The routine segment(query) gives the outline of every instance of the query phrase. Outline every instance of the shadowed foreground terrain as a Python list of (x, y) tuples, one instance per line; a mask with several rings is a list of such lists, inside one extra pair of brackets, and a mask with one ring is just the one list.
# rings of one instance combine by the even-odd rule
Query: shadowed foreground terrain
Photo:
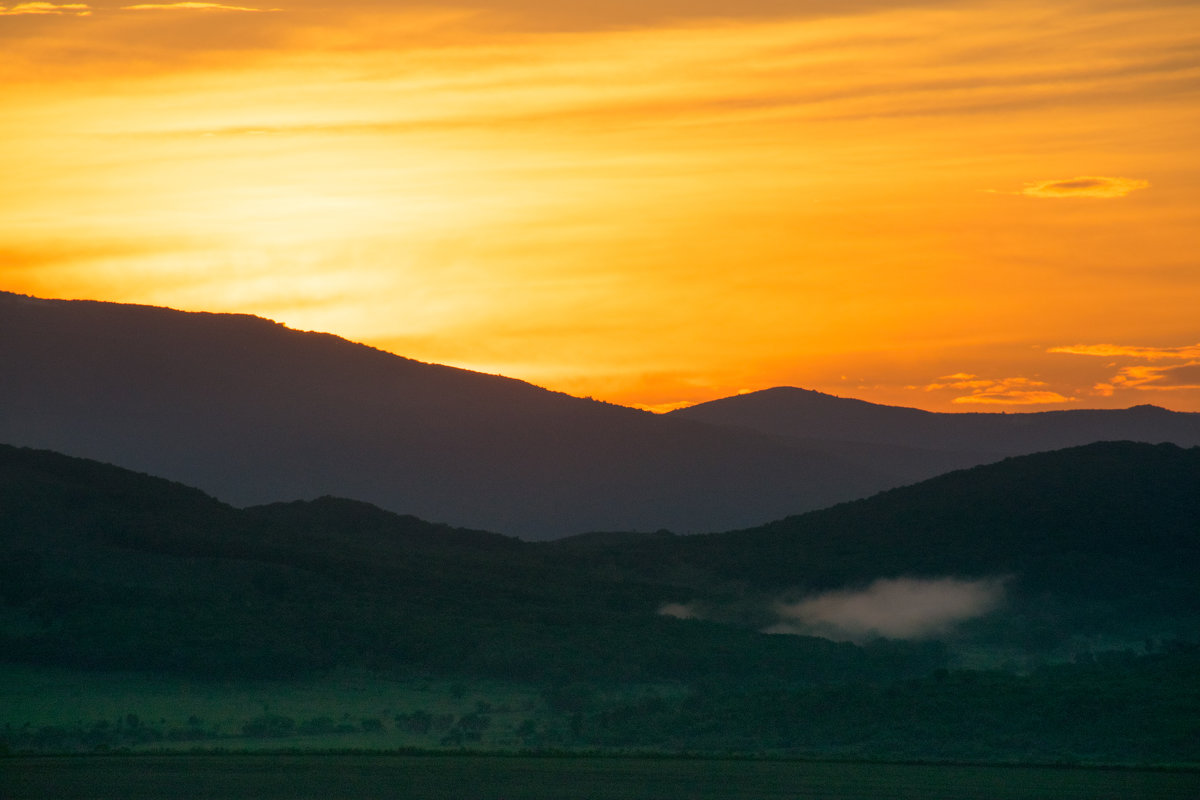
[(129, 800), (214, 797), (295, 800), (358, 797), (385, 798), (461, 798), (525, 800), (790, 800), (799, 797), (820, 797), (832, 800), (892, 800), (899, 797), (926, 800), (1093, 800), (1098, 797), (1139, 798), (1143, 800), (1190, 800), (1200, 788), (1200, 773), (1070, 770), (1000, 767), (840, 764), (767, 761), (619, 758), (501, 758), (488, 757), (286, 756), (199, 757), (20, 760), (12, 773), (0, 774), (0, 789), (8, 800), (30, 800), (51, 796), (64, 800)]
[[(265, 746), (643, 750), (762, 753), (832, 757), (1191, 765), (1200, 762), (1200, 536), (1200, 449), (1111, 442), (1007, 460), (755, 529), (712, 535), (598, 534), (544, 544), (440, 525), (338, 498), (237, 509), (176, 483), (46, 451), (0, 446), (0, 652), (9, 667), (1, 744), (9, 752)], [(21, 699), (87, 693), (64, 718)], [(379, 688), (366, 707), (354, 675)], [(235, 709), (197, 694), (241, 698)]]

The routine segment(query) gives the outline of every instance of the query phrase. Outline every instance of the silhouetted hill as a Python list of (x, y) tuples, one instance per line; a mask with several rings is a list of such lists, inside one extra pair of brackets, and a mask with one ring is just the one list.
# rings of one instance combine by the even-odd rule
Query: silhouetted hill
[(713, 586), (751, 587), (750, 595), (803, 597), (830, 590), (863, 588), (880, 579), (991, 579), (1006, 582), (1010, 613), (1024, 614), (1026, 628), (1042, 625), (1048, 638), (1135, 629), (1140, 621), (1161, 626), (1171, 619), (1187, 620), (1187, 633), (1194, 636), (1200, 615), (1200, 449), (1127, 442), (1110, 442), (1018, 457), (949, 474), (867, 498), (745, 530), (693, 537), (649, 538), (610, 546), (580, 538), (551, 544), (606, 574), (681, 586), (680, 599), (711, 599)]
[(721, 399), (671, 412), (670, 416), (804, 439), (823, 439), (957, 452), (978, 457), (977, 464), (1003, 456), (1059, 449), (1100, 441), (1169, 442), (1187, 447), (1200, 445), (1200, 413), (1174, 412), (1147, 404), (1121, 410), (1077, 410), (1019, 413), (938, 413), (909, 408), (880, 405), (791, 387), (775, 388)]
[[(82, 670), (119, 670), (216, 678), (231, 691), (245, 680), (369, 671), (383, 679), (514, 682), (541, 689), (547, 707), (539, 712), (556, 745), (886, 758), (1194, 763), (1200, 614), (1200, 448), (1104, 443), (1003, 461), (754, 529), (712, 535), (596, 534), (540, 543), (435, 524), (338, 497), (237, 509), (177, 483), (51, 452), (0, 446), (0, 662)], [(847, 613), (906, 617), (957, 609), (963, 588), (992, 592), (1006, 590), (943, 629), (902, 632), (887, 640), (845, 633)], [(75, 729), (5, 726), (0, 743), (14, 750), (121, 744), (123, 732), (79, 723)], [(832, 618), (815, 624), (801, 613), (812, 603)], [(122, 695), (122, 712), (141, 714), (138, 698)], [(963, 663), (1010, 664), (1018, 669), (962, 669)], [(821, 627), (852, 644), (802, 634)], [(882, 577), (899, 580), (881, 596), (870, 600)]]
[(336, 495), (366, 501), (397, 512), (537, 539), (595, 530), (647, 530), (710, 531), (742, 526), (868, 494), (907, 479), (861, 459), (843, 460), (826, 445), (814, 448), (754, 432), (724, 429), (547, 391), (520, 381), (409, 360), (326, 334), (298, 332), (264, 319), (241, 315), (180, 312), (161, 308), (82, 301), (56, 301), (0, 294), (0, 441), (96, 459), (188, 483), (237, 506)]
[[(532, 662), (547, 658), (557, 671), (587, 656), (604, 672), (618, 662), (640, 674), (652, 674), (661, 658), (701, 672), (695, 652), (666, 657), (663, 647), (705, 647), (732, 637), (759, 655), (767, 645), (736, 627), (769, 628), (778, 622), (778, 605), (831, 591), (858, 591), (882, 579), (1003, 583), (1004, 603), (964, 618), (993, 620), (975, 631), (976, 642), (1037, 650), (1057, 647), (1080, 635), (1194, 637), (1200, 614), (1200, 449), (1130, 443), (1099, 444), (1009, 459), (752, 529), (710, 535), (592, 534), (543, 544), (441, 525), (335, 497), (237, 510), (187, 486), (56, 453), (0, 446), (0, 584), (7, 600), (58, 633), (47, 641), (35, 635), (12, 652), (60, 647), (129, 652), (120, 640), (153, 630), (171, 652), (192, 652), (212, 640), (211, 657), (238, 663), (276, 642), (296, 664), (313, 667), (348, 655), (448, 669), (457, 661), (484, 672), (550, 669)], [(727, 623), (707, 629), (671, 627), (658, 613), (672, 602), (677, 614)], [(600, 655), (619, 641), (623, 652)]]
[(1106, 442), (1023, 456), (940, 476), (912, 486), (888, 491), (874, 497), (786, 519), (754, 529), (703, 537), (693, 545), (698, 553), (710, 548), (707, 561), (724, 574), (782, 586), (794, 582), (798, 565), (805, 564), (805, 584), (819, 589), (895, 574), (975, 576), (1010, 573), (1038, 576), (1038, 589), (1053, 590), (1071, 586), (1103, 596), (1113, 593), (1106, 581), (1051, 561), (1068, 558), (1121, 560), (1127, 569), (1157, 577), (1200, 570), (1200, 449), (1122, 442)]
[(807, 682), (848, 674), (871, 676), (930, 666), (925, 649), (890, 648), (879, 654), (810, 637), (774, 637), (728, 626), (686, 623), (656, 614), (664, 591), (638, 582), (610, 582), (584, 566), (557, 561), (536, 544), (485, 532), (455, 529), (334, 497), (238, 510), (180, 484), (57, 453), (0, 446), (0, 661), (99, 669), (143, 669), (204, 675), (281, 677), (339, 667), (363, 667), (401, 673), (537, 681), (643, 681), (774, 675)]
[(1009, 455), (1112, 438), (1200, 444), (1200, 414), (1176, 414), (1147, 406), (1120, 412), (1076, 411), (1035, 414), (940, 414), (880, 406), (792, 389), (777, 389), (709, 403), (663, 416), (551, 392), (520, 381), (406, 359), (327, 334), (295, 331), (261, 318), (86, 301), (59, 301), (0, 294), (0, 441), (88, 457), (185, 482), (238, 506), (338, 495), (445, 523), (537, 539), (603, 530), (704, 532), (748, 526), (855, 498)]

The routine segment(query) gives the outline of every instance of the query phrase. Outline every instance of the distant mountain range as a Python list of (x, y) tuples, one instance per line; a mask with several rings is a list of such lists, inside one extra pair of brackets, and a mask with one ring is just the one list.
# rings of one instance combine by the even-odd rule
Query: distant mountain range
[(1121, 410), (1078, 410), (1014, 413), (941, 413), (876, 404), (790, 387), (779, 387), (721, 399), (670, 412), (672, 417), (735, 427), (799, 439), (817, 439), (963, 453), (994, 457), (1066, 448), (1097, 441), (1122, 440), (1156, 443), (1169, 442), (1187, 447), (1200, 445), (1200, 414), (1175, 412), (1147, 404)]
[(940, 414), (874, 405), (795, 389), (774, 389), (660, 415), (551, 392), (517, 380), (413, 361), (327, 334), (294, 331), (268, 320), (244, 315), (195, 313), (101, 302), (46, 300), (0, 292), (0, 441), (90, 458), (184, 482), (238, 506), (337, 495), (452, 525), (544, 540), (592, 531), (650, 531), (703, 532), (740, 528), (831, 505), (1008, 455), (1108, 439), (1200, 444), (1200, 416), (1147, 407), (1118, 411), (1073, 411), (1042, 414)]

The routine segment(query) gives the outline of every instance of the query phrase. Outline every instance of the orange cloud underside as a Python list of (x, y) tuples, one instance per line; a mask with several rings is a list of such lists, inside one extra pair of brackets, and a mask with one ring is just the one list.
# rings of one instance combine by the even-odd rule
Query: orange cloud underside
[(1176, 5), (958, 3), (803, 18), (685, 19), (669, 14), (610, 27), (516, 2), (396, 13), (378, 4), (346, 3), (335, 14), (306, 2), (269, 14), (235, 13), (276, 7), (191, 3), (160, 8), (54, 5), (90, 16), (37, 15), (37, 27), (0, 28), (6, 60), (0, 67), (0, 203), (0, 289), (252, 313), (377, 344), (412, 357), (508, 374), (561, 390), (659, 409), (784, 382), (889, 402), (959, 410), (976, 403), (1055, 407), (1143, 402), (1145, 389), (1175, 386), (1154, 401), (1200, 410), (1200, 392), (1166, 372), (1138, 373), (1150, 353), (1172, 352), (1170, 367), (1188, 367), (1200, 300), (1200, 226), (1195, 226), (1200, 110), (1194, 93), (1200, 9)]

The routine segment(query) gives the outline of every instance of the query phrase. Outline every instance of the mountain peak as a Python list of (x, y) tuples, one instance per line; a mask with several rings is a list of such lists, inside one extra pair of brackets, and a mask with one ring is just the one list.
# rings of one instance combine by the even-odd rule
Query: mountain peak
[(897, 477), (750, 432), (720, 429), (554, 392), (518, 380), (407, 359), (329, 334), (296, 331), (262, 318), (87, 301), (43, 300), (6, 295), (0, 321), (0, 409), (0, 440), (90, 458), (192, 484), (234, 505), (256, 505), (332, 494), (371, 503), (387, 510), (468, 528), (491, 530), (536, 539), (599, 530), (671, 530), (695, 532), (742, 526), (848, 499), (898, 483)]
[(957, 415), (880, 405), (793, 387), (776, 387), (660, 415), (561, 394), (517, 380), (408, 359), (326, 333), (302, 332), (260, 317), (0, 294), (0, 441), (90, 458), (192, 485), (228, 503), (243, 506), (335, 495), (450, 525), (539, 539), (603, 530), (702, 532), (743, 527), (852, 499), (1007, 455), (1111, 439), (1200, 444), (1200, 416), (1159, 411)]

